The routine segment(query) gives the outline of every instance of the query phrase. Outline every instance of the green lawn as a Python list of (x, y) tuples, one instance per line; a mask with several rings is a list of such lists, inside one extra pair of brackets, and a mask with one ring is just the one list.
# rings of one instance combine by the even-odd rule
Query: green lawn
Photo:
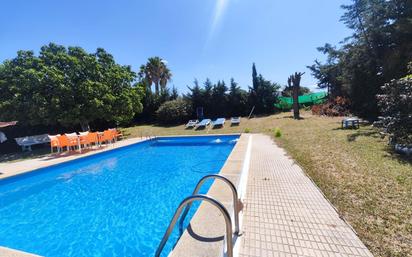
[[(321, 189), (342, 215), (355, 229), (362, 240), (375, 256), (412, 256), (412, 161), (401, 157), (391, 152), (387, 144), (387, 139), (382, 139), (377, 131), (366, 125), (357, 130), (344, 130), (340, 129), (341, 118), (334, 118), (314, 116), (307, 112), (303, 112), (303, 120), (293, 120), (289, 112), (270, 116), (254, 118), (250, 120), (243, 118), (240, 126), (231, 127), (229, 123), (223, 128), (196, 131), (184, 129), (184, 125), (167, 127), (152, 125), (142, 125), (123, 129), (125, 136), (132, 137), (170, 135), (188, 135), (238, 133), (247, 130), (253, 133), (265, 133), (271, 135), (278, 144), (285, 148), (290, 155), (298, 162)], [(275, 138), (273, 130), (277, 127), (281, 129), (282, 134), (281, 138)], [(19, 160), (19, 156), (14, 156), (13, 161)], [(33, 156), (22, 156), (28, 158)]]
[(341, 118), (329, 118), (306, 115), (304, 120), (296, 121), (289, 119), (282, 119), (275, 125), (282, 129), (283, 133), (282, 137), (276, 140), (305, 170), (344, 217), (355, 229), (362, 240), (375, 256), (412, 256), (412, 162), (391, 153), (387, 143), (387, 139), (382, 139), (377, 131), (369, 126), (363, 126), (358, 130), (343, 130), (339, 129)]

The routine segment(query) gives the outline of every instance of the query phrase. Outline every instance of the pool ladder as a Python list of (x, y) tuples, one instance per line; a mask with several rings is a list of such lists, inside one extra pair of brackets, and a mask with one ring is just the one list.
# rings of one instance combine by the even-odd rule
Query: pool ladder
[[(155, 257), (159, 257), (178, 220), (181, 213), (183, 212), (179, 222), (179, 231), (181, 236), (183, 232), (183, 226), (184, 220), (188, 213), (194, 201), (204, 201), (208, 202), (214, 206), (222, 213), (225, 220), (226, 234), (226, 251), (227, 257), (233, 257), (233, 235), (239, 235), (239, 215), (240, 209), (239, 207), (240, 201), (238, 197), (237, 189), (231, 181), (225, 177), (221, 175), (208, 175), (200, 179), (195, 188), (191, 196), (184, 199), (179, 205), (163, 237), (161, 241), (155, 254)], [(210, 179), (218, 179), (226, 183), (230, 188), (232, 192), (233, 198), (234, 217), (235, 223), (235, 230), (232, 234), (232, 221), (229, 213), (222, 203), (212, 197), (198, 193), (204, 183)]]

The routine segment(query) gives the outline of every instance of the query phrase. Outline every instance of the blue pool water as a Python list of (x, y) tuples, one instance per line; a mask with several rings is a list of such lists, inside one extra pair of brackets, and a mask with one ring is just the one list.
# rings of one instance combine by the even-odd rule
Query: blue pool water
[[(199, 179), (205, 175), (219, 172), (239, 136), (207, 136), (200, 137), (165, 138), (137, 144), (39, 170), (28, 174), (0, 181), (0, 245), (49, 257), (60, 256), (80, 257), (133, 256), (153, 256), (160, 241), (178, 204), (191, 193)], [(177, 238), (177, 229), (164, 251), (165, 256)]]

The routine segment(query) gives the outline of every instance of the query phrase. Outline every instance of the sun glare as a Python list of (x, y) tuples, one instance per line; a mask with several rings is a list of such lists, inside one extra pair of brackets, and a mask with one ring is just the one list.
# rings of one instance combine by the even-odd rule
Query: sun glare
[(216, 29), (217, 29), (226, 10), (229, 2), (231, 0), (216, 0), (216, 2), (213, 16), (208, 41), (210, 41), (213, 37), (215, 33)]

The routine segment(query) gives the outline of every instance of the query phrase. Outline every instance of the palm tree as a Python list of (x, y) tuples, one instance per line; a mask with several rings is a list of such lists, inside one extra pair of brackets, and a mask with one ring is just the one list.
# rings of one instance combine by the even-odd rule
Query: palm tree
[(156, 85), (155, 86), (155, 91), (158, 96), (159, 92), (159, 88), (163, 92), (166, 88), (167, 82), (171, 80), (172, 75), (169, 69), (166, 65), (166, 61), (158, 57), (151, 57), (146, 64), (140, 67), (139, 76), (146, 84), (150, 91), (152, 84)]

